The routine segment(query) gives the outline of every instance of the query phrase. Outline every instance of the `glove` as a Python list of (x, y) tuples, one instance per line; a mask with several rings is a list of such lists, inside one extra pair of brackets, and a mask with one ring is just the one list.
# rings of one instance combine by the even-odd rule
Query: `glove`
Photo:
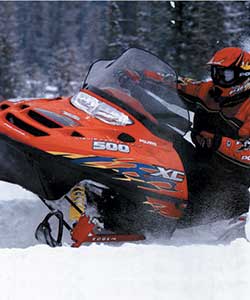
[(195, 144), (199, 147), (205, 149), (209, 149), (213, 151), (217, 150), (219, 148), (221, 141), (221, 136), (206, 131), (202, 131), (197, 134), (192, 134), (192, 138), (193, 138)]
[(178, 76), (177, 81), (177, 83), (183, 85), (187, 85), (187, 84), (196, 82), (196, 81), (190, 78), (186, 77)]
[(214, 135), (213, 133), (210, 133), (206, 131), (202, 131), (196, 136), (196, 140), (200, 147), (205, 148), (211, 149), (213, 145)]

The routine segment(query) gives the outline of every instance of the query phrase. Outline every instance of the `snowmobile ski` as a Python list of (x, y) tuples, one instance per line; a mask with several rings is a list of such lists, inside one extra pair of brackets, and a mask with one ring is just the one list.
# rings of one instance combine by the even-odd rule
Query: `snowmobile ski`
[[(52, 206), (48, 204), (46, 200), (40, 198), (44, 204), (48, 207), (50, 211), (39, 225), (35, 232), (35, 236), (37, 240), (48, 245), (51, 247), (63, 246), (62, 245), (63, 226), (70, 231), (73, 242), (72, 247), (79, 247), (85, 243), (102, 243), (121, 242), (125, 242), (140, 241), (145, 240), (145, 236), (138, 234), (124, 234), (106, 233), (102, 233), (100, 228), (97, 224), (98, 222), (83, 213), (79, 207), (75, 205), (69, 197), (65, 196), (64, 198), (82, 215), (79, 220), (72, 228), (64, 219), (63, 213), (59, 210), (54, 210)], [(52, 231), (49, 221), (54, 215), (58, 220), (58, 227), (57, 238), (53, 238)], [(100, 233), (95, 233), (95, 231), (100, 231)]]
[[(44, 243), (48, 244), (49, 246), (54, 247), (60, 246), (62, 245), (63, 225), (63, 215), (61, 211), (57, 210), (49, 213), (39, 225), (36, 230), (35, 235), (36, 239), (41, 242)], [(52, 230), (49, 221), (55, 215), (59, 222), (58, 225), (58, 229), (57, 238), (55, 239), (52, 235)]]

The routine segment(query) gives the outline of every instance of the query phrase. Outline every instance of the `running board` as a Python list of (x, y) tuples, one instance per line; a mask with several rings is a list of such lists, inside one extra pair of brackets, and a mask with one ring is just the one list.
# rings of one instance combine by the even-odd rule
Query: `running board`
[[(61, 245), (63, 230), (63, 226), (70, 232), (73, 243), (71, 246), (74, 247), (79, 247), (85, 243), (100, 243), (129, 242), (140, 241), (145, 240), (145, 236), (138, 234), (126, 234), (104, 233), (95, 233), (98, 229), (97, 225), (91, 220), (89, 216), (85, 215), (70, 199), (69, 197), (65, 196), (65, 199), (73, 205), (77, 211), (78, 211), (82, 214), (80, 218), (73, 228), (64, 220), (62, 212), (54, 209), (51, 205), (47, 203), (45, 199), (41, 198), (42, 202), (47, 206), (50, 212), (38, 227), (35, 234), (36, 239), (42, 242), (47, 244), (52, 247), (60, 246)], [(59, 228), (57, 240), (53, 239), (51, 229), (49, 223), (49, 219), (54, 216), (59, 220)]]
[(82, 215), (79, 220), (75, 227), (73, 229), (71, 233), (71, 237), (74, 242), (71, 247), (79, 247), (84, 243), (94, 243), (92, 242), (99, 243), (121, 242), (123, 242), (140, 241), (145, 239), (144, 235), (136, 234), (105, 234), (107, 233), (101, 234), (96, 234), (94, 233), (95, 225), (91, 221), (89, 217), (85, 215)]
[(80, 247), (82, 244), (87, 243), (94, 243), (92, 242), (98, 243), (102, 243), (121, 242), (125, 242), (140, 241), (145, 240), (145, 237), (143, 235), (129, 234), (131, 235), (106, 234), (99, 234), (97, 235), (93, 235), (89, 236), (83, 240), (75, 242), (72, 245), (72, 247)]

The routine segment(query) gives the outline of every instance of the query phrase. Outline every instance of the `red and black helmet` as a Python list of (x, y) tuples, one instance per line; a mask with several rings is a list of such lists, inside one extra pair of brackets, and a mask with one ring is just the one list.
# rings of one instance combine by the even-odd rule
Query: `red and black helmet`
[(215, 53), (215, 54), (212, 58), (208, 63), (211, 67), (211, 76), (214, 83), (215, 84), (222, 87), (231, 87), (235, 85), (243, 83), (246, 79), (250, 77), (250, 54), (240, 48), (234, 47), (228, 47), (222, 49)]

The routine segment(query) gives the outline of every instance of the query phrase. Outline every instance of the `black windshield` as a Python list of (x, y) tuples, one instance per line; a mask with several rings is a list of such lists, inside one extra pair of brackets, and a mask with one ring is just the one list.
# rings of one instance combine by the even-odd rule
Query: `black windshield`
[(189, 114), (184, 104), (178, 95), (176, 87), (177, 77), (175, 72), (169, 65), (162, 61), (157, 57), (146, 51), (134, 48), (125, 51), (117, 60), (107, 61), (99, 61), (93, 64), (83, 85), (86, 86), (118, 100), (118, 105), (128, 107), (128, 111), (138, 118), (145, 124), (151, 124), (150, 129), (154, 126), (163, 129), (167, 127), (181, 134), (185, 134), (189, 128)]

